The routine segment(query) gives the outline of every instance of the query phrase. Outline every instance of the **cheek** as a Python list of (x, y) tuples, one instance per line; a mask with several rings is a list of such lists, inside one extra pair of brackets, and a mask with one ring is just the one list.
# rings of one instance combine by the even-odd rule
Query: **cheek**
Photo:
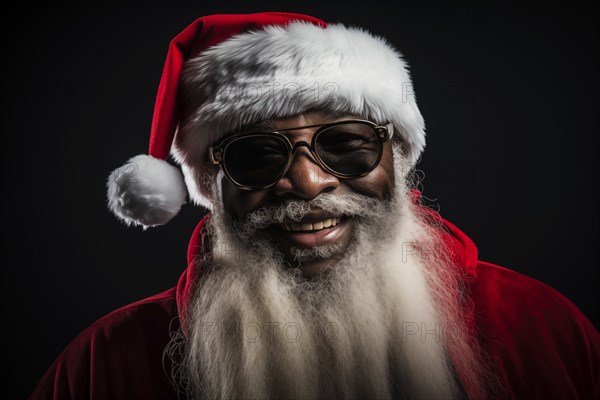
[(222, 191), (224, 208), (227, 213), (235, 219), (242, 220), (248, 213), (261, 207), (267, 203), (269, 198), (269, 190), (252, 191), (242, 190), (235, 186), (225, 178), (223, 178), (222, 185)]
[(390, 143), (385, 143), (382, 158), (378, 166), (368, 175), (364, 177), (356, 179), (346, 180), (345, 184), (350, 187), (353, 191), (380, 199), (390, 199), (395, 185), (395, 175), (393, 157), (391, 145)]

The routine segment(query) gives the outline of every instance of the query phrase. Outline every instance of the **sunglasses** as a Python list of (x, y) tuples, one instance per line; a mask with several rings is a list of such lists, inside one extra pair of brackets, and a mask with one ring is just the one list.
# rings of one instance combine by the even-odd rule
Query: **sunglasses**
[[(377, 167), (382, 157), (384, 143), (390, 140), (393, 134), (393, 124), (378, 125), (370, 121), (354, 119), (325, 124), (313, 125), (266, 131), (251, 131), (230, 136), (219, 144), (209, 148), (209, 155), (213, 164), (221, 165), (228, 180), (241, 189), (248, 190), (266, 189), (277, 183), (287, 172), (298, 149), (303, 146), (307, 148), (312, 159), (327, 172), (339, 178), (356, 178), (365, 176)], [(301, 141), (293, 144), (283, 132), (318, 127), (313, 136), (311, 143)]]

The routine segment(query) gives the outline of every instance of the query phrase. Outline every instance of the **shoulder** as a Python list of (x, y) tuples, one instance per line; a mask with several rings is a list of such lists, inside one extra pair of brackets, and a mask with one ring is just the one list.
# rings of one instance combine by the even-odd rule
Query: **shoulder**
[(113, 348), (137, 346), (144, 342), (167, 338), (171, 321), (178, 316), (175, 298), (175, 288), (166, 291), (130, 304), (113, 311), (96, 321), (81, 333), (69, 346), (67, 350), (73, 346), (77, 347), (104, 344)]
[(470, 285), (470, 299), (472, 303), (477, 334), (482, 345), (500, 378), (512, 392), (535, 397), (582, 398), (591, 398), (597, 395), (600, 370), (600, 337), (597, 331), (577, 307), (564, 296), (546, 284), (514, 271), (489, 263), (479, 261), (477, 268), (477, 280)]
[(86, 329), (71, 342), (45, 374), (32, 396), (33, 399), (70, 398), (84, 398), (93, 392), (97, 398), (142, 398), (144, 392), (153, 393), (149, 398), (154, 398), (157, 393), (162, 393), (169, 388), (168, 379), (163, 363), (163, 352), (171, 337), (171, 332), (178, 328), (175, 288), (169, 290), (118, 309), (101, 318)]
[(175, 287), (155, 295), (130, 304), (111, 312), (94, 323), (82, 333), (82, 337), (101, 334), (112, 336), (115, 335), (119, 336), (130, 329), (138, 329), (162, 326), (167, 321), (177, 316), (177, 312), (175, 292)]
[(509, 269), (483, 261), (478, 261), (476, 281), (470, 285), (473, 299), (479, 307), (479, 312), (506, 313), (506, 317), (511, 317), (516, 320), (522, 320), (525, 316), (529, 317), (523, 323), (544, 322), (549, 328), (557, 323), (572, 322), (584, 329), (597, 333), (586, 318), (576, 306), (563, 295), (551, 287), (535, 279)]
[(470, 285), (470, 295), (473, 303), (476, 319), (480, 322), (480, 326), (489, 331), (493, 329), (499, 332), (512, 333), (520, 338), (527, 337), (526, 333), (533, 334), (540, 336), (552, 332), (556, 334), (554, 338), (558, 341), (562, 336), (586, 338), (597, 343), (599, 339), (598, 333), (581, 311), (569, 300), (555, 289), (537, 280), (512, 270), (489, 263), (479, 261), (477, 268), (477, 280)]

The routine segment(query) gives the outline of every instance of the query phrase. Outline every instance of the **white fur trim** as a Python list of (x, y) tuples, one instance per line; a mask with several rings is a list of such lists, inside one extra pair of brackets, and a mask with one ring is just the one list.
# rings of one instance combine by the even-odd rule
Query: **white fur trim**
[(147, 155), (139, 155), (132, 158), (123, 166), (113, 171), (110, 175), (107, 182), (107, 189), (108, 207), (116, 216), (128, 225), (140, 225), (145, 228), (165, 224), (178, 213), (181, 207), (186, 201), (186, 190), (182, 175), (178, 169), (167, 162)]
[[(262, 120), (289, 117), (311, 109), (322, 109), (334, 112), (346, 112), (361, 115), (378, 123), (393, 122), (397, 136), (405, 141), (405, 157), (410, 164), (416, 162), (425, 145), (424, 121), (417, 106), (408, 69), (400, 53), (384, 40), (358, 28), (350, 28), (339, 24), (321, 28), (308, 23), (296, 22), (285, 27), (271, 26), (258, 31), (239, 34), (205, 51), (187, 63), (182, 77), (185, 108), (172, 152), (178, 162), (187, 165), (198, 174), (207, 158), (207, 146), (214, 144), (226, 134)], [(206, 190), (199, 179), (195, 179), (200, 190), (194, 194), (190, 189), (190, 196), (195, 203), (207, 203)]]

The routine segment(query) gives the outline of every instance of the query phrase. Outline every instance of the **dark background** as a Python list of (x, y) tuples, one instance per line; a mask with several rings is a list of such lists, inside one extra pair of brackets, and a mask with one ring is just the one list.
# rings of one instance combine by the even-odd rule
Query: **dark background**
[(250, 3), (239, 5), (182, 5), (171, 2), (133, 6), (39, 6), (4, 12), (4, 109), (2, 145), (2, 307), (4, 342), (0, 396), (25, 398), (46, 369), (73, 337), (96, 319), (118, 307), (174, 286), (184, 266), (188, 238), (204, 210), (187, 205), (178, 217), (164, 227), (145, 231), (122, 226), (105, 208), (105, 182), (109, 172), (134, 155), (146, 152), (154, 99), (169, 40), (198, 16), (216, 13), (234, 13), (276, 10), (308, 13), (329, 21), (361, 26), (386, 37), (403, 52), (410, 63), (419, 105), (427, 123), (428, 143), (421, 165), (424, 194), (439, 206), (441, 214), (464, 230), (478, 245), (482, 259), (514, 269), (548, 283), (570, 298), (598, 327), (600, 320), (598, 256), (598, 100), (598, 18), (591, 6), (497, 3), (493, 5), (428, 3), (391, 5), (371, 1), (367, 3)]

